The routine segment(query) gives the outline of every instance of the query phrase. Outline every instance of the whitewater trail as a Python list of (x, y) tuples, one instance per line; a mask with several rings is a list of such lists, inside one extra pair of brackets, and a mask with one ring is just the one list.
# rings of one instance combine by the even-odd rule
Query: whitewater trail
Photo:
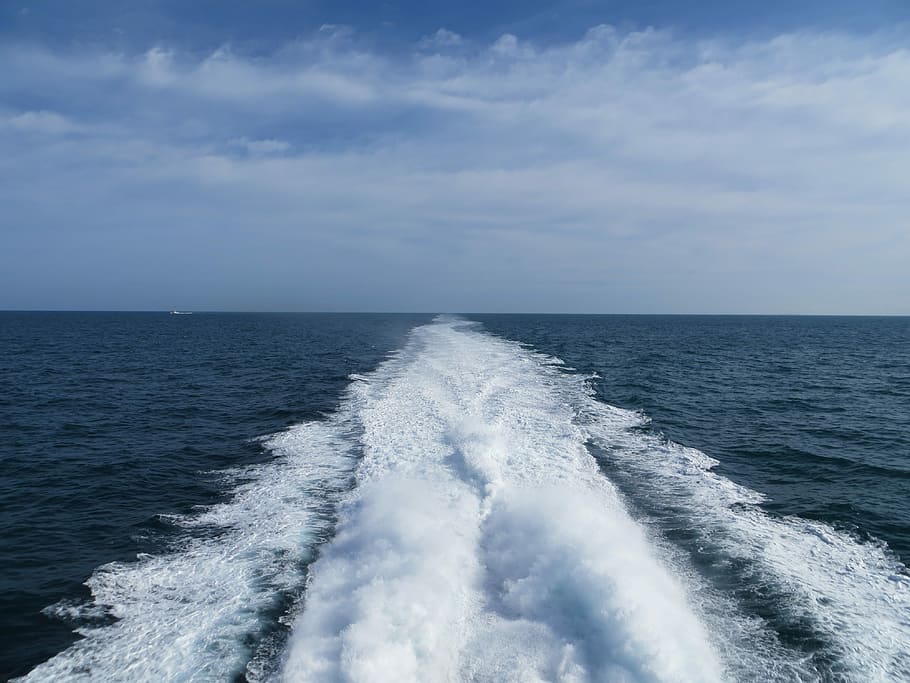
[(364, 454), (357, 471), (355, 487), (340, 504), (336, 534), (311, 569), (304, 610), (295, 624), (282, 676), (287, 680), (356, 681), (721, 681), (723, 668), (702, 624), (690, 607), (683, 587), (662, 564), (585, 447), (586, 434), (575, 424), (575, 411), (566, 398), (566, 391), (584, 392), (584, 378), (560, 372), (553, 360), (473, 330), (463, 321), (444, 321), (416, 330), (406, 353), (371, 377), (360, 414)]
[[(32, 671), (28, 681), (234, 681), (241, 672), (248, 681), (452, 682), (691, 683), (722, 681), (878, 682), (910, 680), (910, 583), (906, 569), (881, 544), (863, 543), (820, 522), (765, 514), (760, 495), (714, 473), (715, 461), (699, 451), (668, 442), (646, 427), (646, 417), (595, 400), (588, 378), (564, 368), (558, 360), (483, 332), (475, 323), (444, 317), (412, 331), (406, 346), (366, 376), (354, 376), (335, 413), (263, 440), (274, 459), (229, 473), (231, 499), (170, 523), (184, 532), (168, 553), (101, 566), (87, 582), (93, 600), (53, 605), (47, 612), (75, 620), (84, 638)], [(660, 521), (684, 530), (694, 540), (685, 548), (671, 544), (660, 534)], [(635, 520), (617, 485), (636, 496)]]

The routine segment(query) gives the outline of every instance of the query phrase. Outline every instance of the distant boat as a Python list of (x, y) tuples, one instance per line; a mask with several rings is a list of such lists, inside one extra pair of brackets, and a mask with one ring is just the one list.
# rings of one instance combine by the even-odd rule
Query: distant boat
[(189, 311), (183, 311), (173, 310), (169, 312), (171, 313), (169, 314), (176, 315), (190, 315), (193, 313)]

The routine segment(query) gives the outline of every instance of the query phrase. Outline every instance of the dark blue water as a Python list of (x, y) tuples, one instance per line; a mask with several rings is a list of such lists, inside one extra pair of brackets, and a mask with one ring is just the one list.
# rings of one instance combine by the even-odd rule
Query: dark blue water
[[(352, 373), (367, 373), (405, 342), (409, 330), (431, 316), (95, 313), (1, 313), (0, 318), (0, 554), (0, 678), (23, 674), (74, 642), (74, 625), (41, 611), (62, 600), (87, 600), (90, 592), (83, 584), (101, 564), (172, 550), (183, 531), (163, 521), (225, 500), (231, 489), (217, 473), (277, 457), (255, 439), (301, 422), (322, 420), (337, 407)], [(885, 542), (890, 553), (906, 561), (910, 550), (910, 318), (866, 318), (642, 316), (470, 316), (495, 335), (519, 341), (559, 358), (582, 373), (597, 373), (596, 396), (606, 403), (643, 412), (651, 419), (647, 433), (698, 449), (719, 461), (717, 473), (766, 496), (760, 506), (770, 515), (821, 521), (864, 542)], [(599, 453), (601, 465), (643, 520), (652, 522), (708, 575), (717, 571), (717, 553), (699, 555), (707, 541), (685, 527), (691, 523), (644, 483), (640, 471), (611, 456), (608, 448)], [(812, 653), (813, 632), (780, 618), (784, 642)], [(755, 612), (774, 622), (775, 617), (754, 594)], [(731, 585), (746, 575), (730, 569), (724, 579)]]

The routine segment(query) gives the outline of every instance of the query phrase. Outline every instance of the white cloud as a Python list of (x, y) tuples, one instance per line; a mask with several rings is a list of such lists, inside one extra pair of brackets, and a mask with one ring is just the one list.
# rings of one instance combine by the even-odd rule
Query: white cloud
[(283, 140), (269, 139), (253, 140), (243, 137), (231, 141), (232, 144), (247, 151), (249, 154), (258, 155), (280, 154), (288, 151), (292, 147), (289, 143)]
[(17, 131), (41, 133), (55, 135), (77, 132), (80, 128), (66, 117), (54, 112), (42, 110), (36, 111), (27, 111), (0, 118), (0, 125)]
[[(456, 52), (427, 49), (399, 59), (361, 50), (333, 29), (264, 57), (247, 56), (224, 49), (203, 58), (156, 49), (138, 57), (104, 54), (71, 56), (32, 50), (16, 93), (38, 83), (44, 92), (76, 93), (93, 105), (69, 112), (62, 94), (56, 114), (11, 109), (5, 123), (60, 131), (77, 125), (94, 132), (54, 148), (2, 138), (4, 194), (17, 193), (18, 222), (39, 224), (41, 188), (73, 186), (69, 221), (98, 226), (100, 213), (132, 215), (206, 234), (230, 225), (256, 225), (265, 257), (281, 261), (290, 285), (306, 292), (341, 270), (362, 280), (361, 304), (341, 298), (325, 306), (467, 310), (494, 305), (518, 309), (734, 311), (904, 311), (910, 298), (910, 221), (906, 205), (910, 190), (910, 53), (883, 37), (801, 33), (740, 45), (720, 39), (694, 43), (662, 31), (627, 33), (599, 26), (574, 43), (542, 48), (508, 35), (485, 47), (469, 47), (449, 31), (436, 32), (433, 45), (460, 46)], [(224, 248), (256, 253), (237, 232), (225, 242)], [(287, 244), (300, 248), (295, 270)]]
[(147, 85), (159, 87), (166, 87), (174, 85), (177, 80), (174, 71), (174, 52), (156, 47), (146, 52), (137, 75)]
[(459, 46), (464, 43), (462, 36), (454, 32), (444, 28), (440, 28), (430, 36), (426, 36), (419, 41), (418, 45), (421, 49), (428, 50), (442, 50)]

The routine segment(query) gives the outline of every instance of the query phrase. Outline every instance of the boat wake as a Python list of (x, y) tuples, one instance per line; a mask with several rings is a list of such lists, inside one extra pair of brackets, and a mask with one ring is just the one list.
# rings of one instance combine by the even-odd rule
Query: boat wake
[[(558, 360), (485, 333), (474, 323), (443, 317), (412, 331), (409, 343), (370, 375), (355, 377), (337, 413), (270, 438), (275, 461), (243, 472), (232, 500), (179, 523), (190, 528), (216, 528), (218, 533), (194, 536), (171, 554), (99, 568), (89, 583), (94, 599), (90, 605), (55, 607), (84, 617), (98, 609), (117, 620), (81, 631), (87, 637), (32, 672), (29, 679), (210, 680), (242, 675), (249, 680), (326, 681), (880, 681), (910, 678), (910, 586), (904, 569), (881, 546), (862, 544), (818, 522), (772, 518), (759, 509), (760, 496), (711, 472), (714, 462), (701, 453), (663, 442), (643, 428), (644, 417), (595, 401), (587, 378), (564, 368)], [(658, 518), (691, 528), (693, 542), (686, 548), (668, 542)], [(648, 504), (638, 505), (617, 488), (623, 478)]]

